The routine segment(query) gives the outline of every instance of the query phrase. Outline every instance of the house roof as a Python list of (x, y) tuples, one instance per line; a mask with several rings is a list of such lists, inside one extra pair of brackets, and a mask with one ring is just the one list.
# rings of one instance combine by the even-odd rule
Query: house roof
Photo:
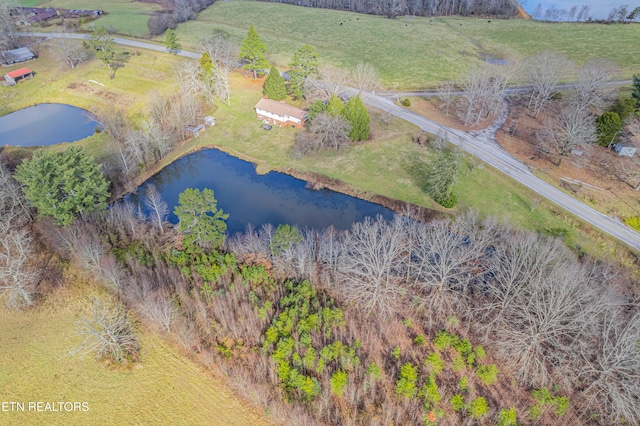
[(8, 76), (13, 79), (21, 77), (28, 74), (33, 73), (31, 72), (33, 71), (28, 68), (21, 68), (19, 69), (5, 74)]
[(2, 62), (6, 63), (19, 62), (25, 61), (34, 58), (34, 55), (27, 46), (22, 48), (20, 48), (6, 51), (1, 54), (2, 58)]
[(270, 99), (260, 99), (260, 101), (256, 104), (254, 108), (263, 110), (283, 117), (288, 116), (297, 118), (303, 120), (306, 115), (306, 111), (282, 102), (275, 101)]

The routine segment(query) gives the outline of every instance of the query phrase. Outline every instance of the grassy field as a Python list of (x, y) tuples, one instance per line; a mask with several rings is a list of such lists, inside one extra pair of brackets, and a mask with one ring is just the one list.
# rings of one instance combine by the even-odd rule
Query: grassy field
[(271, 3), (247, 1), (217, 2), (198, 15), (198, 20), (178, 25), (178, 34), (185, 47), (196, 48), (199, 38), (215, 29), (227, 31), (235, 42), (240, 44), (250, 25), (254, 25), (268, 47), (269, 59), (283, 68), (287, 65), (294, 51), (305, 42), (315, 46), (323, 62), (347, 67), (362, 62), (370, 62), (379, 72), (387, 88), (421, 88), (435, 86), (443, 80), (458, 79), (468, 67), (480, 63), (480, 54), (491, 54), (498, 57), (513, 56), (522, 58), (547, 49), (558, 50), (580, 64), (589, 58), (604, 57), (611, 58), (623, 67), (625, 78), (640, 70), (640, 25), (601, 25), (566, 23), (548, 23), (518, 20), (491, 20), (471, 18), (408, 18), (388, 19), (384, 17)]
[(21, 6), (34, 7), (48, 7), (68, 9), (98, 9), (106, 11), (107, 15), (103, 16), (93, 23), (88, 23), (83, 26), (83, 29), (90, 30), (92, 25), (103, 26), (106, 28), (112, 28), (120, 34), (141, 37), (149, 36), (146, 23), (150, 15), (155, 11), (162, 9), (157, 5), (127, 0), (111, 0), (103, 2), (98, 2), (89, 0), (19, 0), (18, 2)]
[(90, 310), (92, 297), (100, 291), (84, 285), (73, 288), (60, 288), (39, 307), (23, 312), (8, 311), (0, 305), (0, 355), (2, 362), (0, 373), (0, 392), (3, 401), (40, 401), (47, 402), (68, 401), (89, 402), (89, 412), (54, 413), (50, 412), (0, 412), (0, 424), (12, 425), (25, 424), (33, 425), (176, 424), (245, 425), (249, 424), (264, 425), (267, 421), (234, 396), (226, 385), (213, 377), (209, 372), (177, 351), (173, 345), (157, 335), (138, 327), (141, 349), (141, 362), (130, 368), (114, 368), (97, 361), (91, 356), (69, 356), (69, 352), (78, 342), (74, 334), (76, 320)]
[(35, 48), (39, 58), (26, 64), (19, 64), (3, 69), (5, 73), (26, 65), (36, 73), (34, 78), (20, 82), (17, 87), (8, 87), (0, 86), (0, 115), (4, 115), (15, 110), (40, 103), (57, 102), (72, 104), (94, 112), (104, 108), (122, 108), (134, 115), (144, 111), (147, 94), (151, 91), (156, 91), (160, 94), (175, 90), (176, 86), (173, 67), (181, 59), (173, 55), (141, 50), (127, 49), (131, 54), (124, 67), (118, 70), (114, 80), (110, 80), (106, 67), (99, 61), (95, 59), (82, 63), (73, 70), (63, 69), (49, 47), (53, 46), (50, 41)]

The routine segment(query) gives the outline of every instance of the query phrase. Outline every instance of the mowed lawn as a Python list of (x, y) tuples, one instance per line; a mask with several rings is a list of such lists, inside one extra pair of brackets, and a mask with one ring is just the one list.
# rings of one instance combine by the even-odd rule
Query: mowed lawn
[(265, 425), (268, 421), (232, 394), (229, 388), (205, 369), (179, 352), (174, 345), (141, 326), (137, 327), (141, 348), (141, 362), (130, 368), (113, 368), (95, 360), (91, 355), (76, 356), (68, 354), (79, 342), (73, 331), (79, 318), (90, 311), (92, 296), (108, 297), (96, 289), (75, 287), (71, 289), (61, 288), (42, 305), (23, 312), (6, 311), (4, 305), (0, 306), (0, 357), (2, 364), (0, 371), (0, 392), (3, 401), (33, 402), (88, 402), (90, 411), (68, 413), (0, 412), (0, 424), (13, 425), (117, 425), (148, 424), (249, 425)]
[(120, 34), (134, 36), (143, 37), (148, 36), (147, 21), (153, 12), (162, 9), (158, 5), (128, 0), (111, 0), (107, 1), (81, 0), (17, 0), (20, 5), (28, 7), (49, 7), (67, 9), (85, 9), (89, 10), (98, 9), (106, 11), (108, 13), (92, 23), (87, 23), (82, 28), (86, 30), (91, 30), (91, 25), (102, 26), (108, 29), (112, 28)]
[(338, 11), (301, 7), (267, 2), (236, 1), (232, 2), (217, 2), (198, 15), (198, 20), (178, 25), (178, 33), (184, 46), (196, 50), (198, 41), (206, 34), (218, 28), (227, 32), (239, 46), (249, 26), (254, 25), (268, 47), (268, 59), (282, 68), (286, 68), (294, 51), (304, 43), (312, 44), (317, 50), (322, 62), (344, 67), (352, 66), (360, 62), (369, 62), (379, 71), (385, 87), (404, 89), (434, 87), (444, 80), (459, 80), (470, 66), (479, 65), (482, 54), (491, 54), (499, 57), (510, 56), (521, 58), (549, 49), (558, 50), (580, 64), (589, 58), (602, 57), (611, 58), (622, 66), (626, 77), (640, 69), (640, 25), (606, 25), (563, 23), (547, 23), (515, 19), (505, 20), (470, 18), (442, 18), (400, 17), (396, 19)]

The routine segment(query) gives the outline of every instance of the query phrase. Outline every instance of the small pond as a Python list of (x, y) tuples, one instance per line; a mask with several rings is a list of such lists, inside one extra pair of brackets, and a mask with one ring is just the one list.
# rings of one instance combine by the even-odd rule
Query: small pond
[(88, 111), (67, 104), (40, 104), (19, 110), (10, 114), (0, 117), (0, 146), (8, 145), (21, 146), (37, 146), (52, 145), (64, 142), (71, 142), (88, 137), (94, 134), (96, 127), (102, 127)]
[[(216, 149), (207, 149), (186, 156), (166, 167), (160, 172), (145, 182), (138, 190), (138, 194), (145, 195), (145, 185), (150, 183), (154, 184), (172, 211), (178, 202), (178, 195), (187, 188), (212, 189), (218, 202), (218, 207), (230, 215), (227, 221), (229, 235), (244, 231), (249, 223), (256, 227), (269, 223), (274, 225), (289, 224), (320, 229), (332, 225), (339, 230), (348, 229), (351, 224), (368, 216), (374, 217), (380, 215), (389, 220), (394, 216), (392, 211), (377, 204), (325, 189), (319, 190), (308, 189), (306, 182), (278, 172), (270, 172), (264, 175), (258, 175), (253, 164), (236, 158)], [(173, 223), (177, 223), (177, 218), (171, 213), (168, 220)]]

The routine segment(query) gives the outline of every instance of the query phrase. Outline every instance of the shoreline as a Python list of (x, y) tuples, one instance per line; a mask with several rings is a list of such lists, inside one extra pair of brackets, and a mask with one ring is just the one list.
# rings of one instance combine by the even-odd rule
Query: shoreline
[[(189, 148), (161, 166), (156, 164), (135, 178), (133, 182), (134, 189), (118, 195), (114, 200), (118, 200), (129, 194), (137, 192), (137, 189), (149, 179), (159, 173), (166, 167), (182, 158), (200, 151), (210, 149), (215, 149), (241, 160), (249, 162), (254, 165), (258, 174), (265, 174), (271, 171), (282, 173), (305, 182), (308, 189), (316, 190), (326, 189), (380, 205), (396, 213), (405, 215), (417, 220), (424, 222), (448, 216), (448, 213), (416, 205), (377, 194), (369, 194), (359, 190), (351, 185), (339, 180), (315, 172), (303, 171), (292, 168), (271, 168), (263, 173), (257, 171), (258, 166), (261, 160), (248, 156), (227, 147), (212, 144)], [(187, 144), (194, 139), (190, 139), (183, 144)], [(452, 212), (457, 211), (452, 208)]]

